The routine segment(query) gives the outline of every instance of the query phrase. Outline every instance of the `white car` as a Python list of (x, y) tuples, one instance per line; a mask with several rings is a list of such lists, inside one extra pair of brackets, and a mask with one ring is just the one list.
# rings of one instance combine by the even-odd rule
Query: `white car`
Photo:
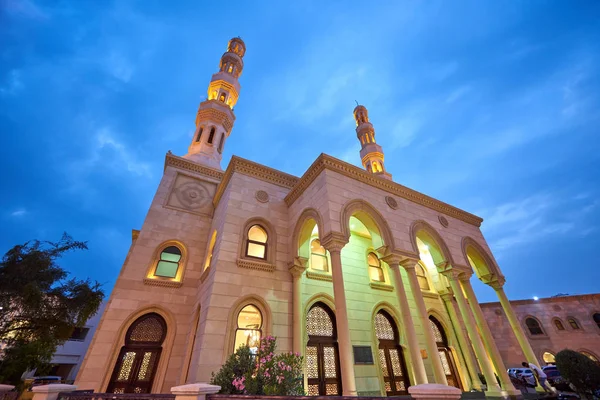
[[(512, 368), (508, 371), (510, 376), (520, 380), (527, 385), (534, 387), (537, 385), (536, 379), (532, 370), (528, 368)], [(512, 369), (512, 374), (510, 373)]]

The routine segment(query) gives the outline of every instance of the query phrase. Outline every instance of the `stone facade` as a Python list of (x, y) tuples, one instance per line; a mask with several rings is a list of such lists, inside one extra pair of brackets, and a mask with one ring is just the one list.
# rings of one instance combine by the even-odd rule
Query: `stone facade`
[[(598, 361), (600, 356), (600, 294), (564, 296), (531, 300), (523, 300), (511, 301), (512, 306), (529, 339), (535, 353), (542, 365), (552, 363), (554, 354), (564, 349), (569, 349), (579, 351)], [(494, 326), (493, 335), (507, 368), (514, 367), (519, 367), (524, 359), (523, 353), (514, 336), (511, 332), (511, 328), (499, 303), (481, 303), (488, 324)], [(527, 319), (534, 319), (539, 325), (539, 330), (535, 329), (535, 324), (530, 320), (531, 330), (527, 324)]]
[[(479, 228), (482, 219), (394, 182), (384, 167), (383, 149), (375, 143), (374, 130), (363, 105), (354, 110), (364, 170), (322, 153), (300, 178), (233, 156), (224, 172), (219, 168), (223, 141), (228, 138), (234, 118), (232, 108), (238, 98), (244, 43), (233, 38), (209, 87), (209, 100), (200, 104), (192, 144), (184, 158), (167, 153), (164, 174), (140, 231), (133, 231), (131, 247), (76, 382), (79, 388), (118, 392), (137, 391), (168, 392), (171, 387), (186, 383), (208, 381), (245, 336), (250, 344), (257, 336), (273, 335), (278, 338), (279, 351), (297, 351), (305, 356), (306, 391), (315, 394), (336, 391), (345, 395), (378, 395), (407, 393), (408, 386), (428, 383), (451, 384), (464, 390), (481, 389), (480, 370), (490, 383), (488, 395), (515, 394), (469, 281), (473, 275), (492, 287), (502, 301), (504, 279)], [(329, 340), (331, 353), (315, 345), (306, 325), (317, 307), (336, 329), (320, 338)], [(325, 384), (325, 377), (315, 362), (336, 364), (335, 384)], [(530, 361), (537, 362), (519, 324), (511, 326)], [(383, 345), (383, 335), (373, 321), (383, 317), (396, 334)], [(359, 363), (353, 357), (353, 346), (370, 349), (374, 362)], [(503, 311), (514, 321), (514, 315), (506, 299)], [(391, 375), (404, 382), (390, 387)], [(406, 364), (406, 372), (401, 374), (398, 357)], [(500, 377), (502, 388), (495, 383), (494, 372)]]

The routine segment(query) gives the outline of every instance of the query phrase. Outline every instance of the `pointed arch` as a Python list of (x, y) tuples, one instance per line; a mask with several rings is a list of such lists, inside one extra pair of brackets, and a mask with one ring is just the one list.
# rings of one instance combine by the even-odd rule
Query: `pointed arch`
[(417, 238), (420, 232), (425, 232), (428, 239), (433, 241), (439, 252), (439, 259), (434, 259), (437, 257), (433, 257), (436, 264), (444, 261), (449, 263), (454, 266), (454, 261), (447, 245), (436, 229), (424, 220), (418, 220), (413, 222), (410, 228), (410, 239), (414, 252), (418, 254), (420, 253), (417, 241)]
[(349, 221), (351, 216), (356, 216), (367, 228), (370, 232), (372, 237), (374, 247), (377, 248), (384, 246), (388, 247), (391, 252), (395, 249), (395, 245), (392, 232), (386, 220), (378, 210), (369, 203), (361, 199), (355, 199), (346, 203), (342, 209), (340, 221), (342, 233), (347, 237), (350, 237), (350, 230)]
[(489, 253), (476, 241), (471, 237), (467, 236), (462, 239), (461, 246), (464, 258), (480, 280), (487, 284), (503, 278), (503, 276), (499, 268)]
[[(107, 359), (104, 368), (104, 377), (100, 389), (101, 392), (105, 392), (108, 388), (113, 371), (118, 359), (121, 348), (125, 343), (127, 332), (134, 322), (144, 315), (153, 313), (159, 315), (164, 321), (166, 325), (166, 335), (162, 343), (163, 350), (157, 366), (150, 392), (153, 393), (160, 392), (165, 378), (172, 348), (175, 338), (177, 325), (176, 320), (171, 311), (158, 304), (152, 304), (141, 308), (131, 313), (122, 323), (119, 329), (117, 336), (112, 345), (110, 355)], [(101, 324), (106, 316), (107, 315), (103, 315)], [(92, 339), (95, 341), (96, 337)]]
[(320, 213), (315, 208), (306, 208), (301, 213), (295, 225), (292, 237), (291, 238), (291, 253), (293, 257), (300, 256), (308, 259), (310, 255), (310, 245), (309, 240), (315, 225), (318, 227), (318, 236), (320, 241), (323, 233), (323, 220)]

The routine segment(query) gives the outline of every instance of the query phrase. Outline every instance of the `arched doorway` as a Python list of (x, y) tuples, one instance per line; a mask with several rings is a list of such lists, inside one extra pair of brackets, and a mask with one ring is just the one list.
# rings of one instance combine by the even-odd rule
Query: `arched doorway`
[(439, 321), (435, 317), (431, 316), (429, 317), (431, 328), (433, 331), (438, 349), (439, 356), (441, 360), (445, 375), (449, 386), (453, 386), (462, 389), (460, 380), (457, 374), (453, 357), (448, 345), (447, 337), (443, 328)]
[(399, 337), (397, 328), (392, 318), (384, 311), (379, 311), (375, 317), (375, 331), (379, 342), (378, 349), (378, 357), (387, 396), (395, 396), (408, 394), (407, 389), (410, 384), (406, 370), (402, 349), (399, 345)]
[(335, 317), (333, 313), (325, 304), (318, 302), (313, 305), (308, 313), (306, 323), (306, 328), (309, 339), (306, 350), (306, 358), (307, 392), (309, 396), (326, 395), (342, 395), (342, 389), (336, 328), (335, 325)]
[(154, 377), (160, 357), (163, 343), (167, 332), (165, 320), (157, 313), (148, 313), (138, 318), (128, 329), (125, 338), (125, 345), (121, 348), (107, 391), (111, 393), (150, 393)]

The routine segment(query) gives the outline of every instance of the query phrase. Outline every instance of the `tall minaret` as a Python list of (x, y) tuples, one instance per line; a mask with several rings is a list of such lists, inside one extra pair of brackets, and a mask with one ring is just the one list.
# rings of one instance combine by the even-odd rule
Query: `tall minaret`
[(246, 48), (241, 38), (237, 37), (230, 40), (226, 51), (221, 58), (219, 71), (213, 75), (208, 88), (208, 99), (200, 103), (195, 122), (196, 128), (188, 153), (185, 158), (212, 168), (221, 169), (220, 163), (225, 141), (230, 134), (235, 120), (233, 109), (238, 99), (240, 87), (238, 80), (243, 68), (243, 58)]
[(382, 147), (375, 142), (375, 132), (373, 126), (369, 121), (367, 109), (363, 105), (358, 105), (354, 110), (354, 116), (357, 126), (356, 130), (357, 136), (361, 144), (361, 149), (360, 154), (363, 165), (367, 171), (383, 178), (391, 180), (392, 178), (391, 174), (386, 172), (384, 164), (384, 156)]

